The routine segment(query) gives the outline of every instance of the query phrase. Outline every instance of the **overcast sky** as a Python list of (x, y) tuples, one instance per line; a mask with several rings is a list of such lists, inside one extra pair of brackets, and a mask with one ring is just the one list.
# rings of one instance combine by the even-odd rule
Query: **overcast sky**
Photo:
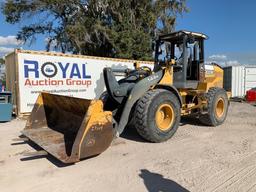
[[(176, 30), (183, 29), (206, 33), (210, 38), (206, 43), (205, 51), (208, 61), (213, 61), (225, 65), (248, 64), (256, 64), (256, 27), (255, 23), (256, 13), (256, 1), (254, 0), (187, 0), (187, 4), (191, 12), (185, 14), (181, 17), (178, 18)], [(14, 47), (18, 47), (22, 46), (23, 49), (41, 50), (45, 49), (45, 37), (39, 36), (36, 42), (31, 45), (22, 45), (16, 41), (15, 36), (22, 25), (23, 24), (11, 25), (6, 23), (3, 15), (0, 12), (0, 56), (12, 51)]]

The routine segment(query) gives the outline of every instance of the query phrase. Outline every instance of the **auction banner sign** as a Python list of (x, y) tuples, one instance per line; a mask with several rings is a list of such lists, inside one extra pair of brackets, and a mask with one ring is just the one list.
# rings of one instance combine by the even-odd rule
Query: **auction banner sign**
[[(63, 95), (80, 98), (91, 99), (99, 98), (105, 89), (105, 85), (103, 75), (103, 71), (104, 67), (121, 68), (134, 68), (134, 64), (136, 61), (131, 60), (116, 59), (95, 57), (83, 56), (77, 57), (72, 55), (69, 57), (68, 55), (62, 56), (50, 54), (35, 54), (35, 52), (25, 53), (21, 51), (16, 55), (18, 75), (18, 83), (19, 89), (15, 96), (19, 98), (19, 113), (27, 113), (31, 112), (38, 96), (40, 92), (44, 91), (49, 93)], [(151, 62), (142, 62), (141, 65), (148, 66), (153, 66)]]

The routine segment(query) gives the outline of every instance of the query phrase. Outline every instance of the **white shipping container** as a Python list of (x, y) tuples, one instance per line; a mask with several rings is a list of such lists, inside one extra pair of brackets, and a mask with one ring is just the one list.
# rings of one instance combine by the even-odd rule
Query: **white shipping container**
[(232, 93), (232, 97), (244, 97), (246, 93), (246, 91), (250, 90), (252, 88), (256, 87), (256, 67), (255, 65), (247, 66), (249, 65), (241, 66), (243, 65), (239, 66), (232, 66), (224, 68), (224, 88)]
[(13, 93), (13, 102), (15, 106), (15, 113), (19, 116), (31, 112), (35, 102), (40, 92), (44, 91), (56, 94), (88, 99), (94, 99), (99, 97), (105, 89), (105, 85), (102, 72), (104, 67), (121, 68), (134, 68), (134, 62), (138, 63), (143, 66), (153, 67), (153, 62), (147, 61), (140, 61), (121, 59), (75, 55), (56, 53), (32, 51), (20, 50), (14, 50), (16, 51), (6, 56), (6, 61), (7, 89)]

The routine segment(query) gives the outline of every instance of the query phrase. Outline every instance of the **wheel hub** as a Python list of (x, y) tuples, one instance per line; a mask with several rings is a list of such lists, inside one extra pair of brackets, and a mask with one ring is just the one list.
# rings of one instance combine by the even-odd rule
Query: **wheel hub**
[(174, 120), (174, 111), (171, 105), (167, 104), (164, 104), (160, 105), (156, 113), (156, 117), (155, 118), (157, 126), (160, 130), (165, 131), (169, 129), (172, 125)]
[(216, 103), (216, 112), (215, 112), (217, 117), (219, 118), (223, 116), (224, 112), (224, 109), (225, 107), (223, 98), (219, 98)]

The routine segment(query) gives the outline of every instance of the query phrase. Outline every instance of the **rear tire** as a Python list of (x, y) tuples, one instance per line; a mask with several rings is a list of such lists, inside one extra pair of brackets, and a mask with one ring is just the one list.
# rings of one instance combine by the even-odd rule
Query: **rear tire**
[(162, 142), (167, 140), (173, 136), (177, 130), (180, 122), (181, 113), (180, 104), (178, 98), (171, 92), (166, 90), (160, 89), (154, 89), (156, 90), (151, 90), (146, 93), (138, 102), (135, 109), (135, 126), (139, 134), (145, 139), (152, 142)]
[(213, 87), (214, 88), (210, 88), (208, 92), (206, 94), (207, 103), (208, 103), (207, 109), (207, 113), (205, 114), (201, 114), (199, 118), (200, 122), (206, 125), (211, 126), (217, 126), (222, 124), (225, 120), (227, 116), (228, 108), (228, 98), (225, 90), (221, 88)]

